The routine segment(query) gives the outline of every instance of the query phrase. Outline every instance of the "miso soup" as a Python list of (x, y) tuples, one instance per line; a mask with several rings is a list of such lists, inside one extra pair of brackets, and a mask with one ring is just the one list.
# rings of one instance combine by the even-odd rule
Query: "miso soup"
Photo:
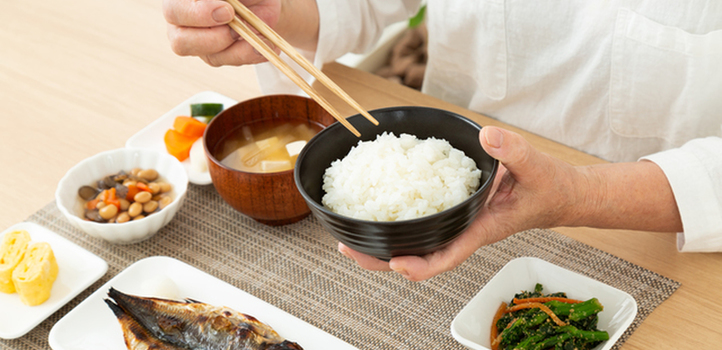
[(216, 159), (228, 167), (247, 172), (266, 173), (285, 171), (293, 169), (298, 155), (305, 144), (317, 133), (323, 128), (319, 125), (298, 119), (274, 119), (253, 122), (236, 129), (224, 137), (218, 144), (213, 153)]

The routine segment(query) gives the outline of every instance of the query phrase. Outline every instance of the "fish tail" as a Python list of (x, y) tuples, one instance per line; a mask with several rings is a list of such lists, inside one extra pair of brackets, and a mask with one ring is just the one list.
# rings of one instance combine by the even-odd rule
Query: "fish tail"
[(180, 350), (182, 349), (171, 344), (167, 344), (156, 338), (134, 319), (129, 315), (119, 306), (111, 300), (105, 299), (103, 300), (109, 307), (117, 318), (123, 332), (124, 341), (127, 349), (132, 350)]
[(157, 338), (163, 341), (180, 345), (179, 340), (182, 336), (184, 329), (187, 325), (180, 315), (175, 312), (174, 307), (178, 303), (163, 299), (136, 297), (121, 292), (111, 287), (107, 295), (126, 313)]

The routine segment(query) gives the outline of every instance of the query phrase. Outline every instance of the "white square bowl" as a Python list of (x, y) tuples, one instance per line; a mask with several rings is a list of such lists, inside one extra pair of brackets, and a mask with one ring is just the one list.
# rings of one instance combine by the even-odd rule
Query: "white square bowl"
[(627, 293), (598, 281), (537, 258), (526, 257), (515, 259), (506, 264), (467, 304), (454, 319), (451, 325), (451, 332), (454, 338), (469, 349), (490, 350), (490, 337), (491, 323), (495, 313), (501, 303), (510, 301), (518, 292), (533, 290), (537, 282), (544, 286), (544, 293), (565, 292), (569, 298), (587, 300), (596, 297), (605, 308), (599, 315), (598, 329), (609, 332), (610, 339), (597, 346), (594, 350), (606, 350), (611, 348), (633, 321), (637, 313), (637, 302)]

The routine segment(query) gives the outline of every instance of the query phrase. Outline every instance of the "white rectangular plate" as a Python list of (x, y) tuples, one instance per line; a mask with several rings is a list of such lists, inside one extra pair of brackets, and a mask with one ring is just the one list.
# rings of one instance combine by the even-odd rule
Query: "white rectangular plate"
[(178, 260), (168, 257), (149, 257), (141, 260), (130, 266), (108, 282), (60, 320), (52, 329), (49, 336), (50, 347), (55, 350), (101, 349), (110, 350), (126, 350), (121, 328), (116, 318), (103, 300), (111, 286), (127, 294), (146, 296), (156, 296), (151, 291), (155, 282), (162, 280), (170, 281), (178, 298), (188, 298), (218, 306), (227, 306), (240, 312), (253, 316), (270, 326), (286, 339), (296, 342), (307, 350), (321, 349), (352, 350), (357, 348), (252, 295)]
[(514, 259), (505, 265), (459, 313), (453, 321), (451, 327), (452, 334), (457, 341), (471, 349), (486, 350), (490, 349), (490, 333), (491, 323), (495, 313), (501, 303), (510, 301), (517, 292), (533, 290), (537, 282), (544, 286), (544, 293), (565, 292), (570, 299), (586, 300), (596, 297), (605, 308), (599, 315), (598, 329), (609, 332), (610, 339), (597, 346), (594, 350), (607, 350), (611, 348), (633, 321), (637, 313), (637, 304), (633, 297), (625, 292), (588, 277), (568, 270), (540, 259), (526, 257)]
[[(185, 101), (181, 103), (141, 130), (129, 138), (126, 142), (125, 148), (148, 148), (166, 152), (164, 141), (164, 136), (167, 130), (172, 128), (175, 118), (179, 116), (190, 116), (190, 105), (196, 103), (222, 103), (225, 110), (238, 102), (217, 92), (205, 91), (194, 95)], [(207, 171), (200, 173), (192, 169), (189, 159), (185, 159), (182, 163), (188, 175), (190, 182), (199, 185), (207, 185), (212, 183), (210, 175)]]
[(0, 293), (0, 338), (13, 339), (25, 334), (96, 281), (106, 273), (108, 266), (104, 260), (44, 227), (34, 223), (24, 222), (12, 226), (0, 234), (0, 240), (8, 232), (19, 230), (25, 230), (30, 234), (32, 242), (45, 242), (49, 243), (56, 258), (59, 270), (57, 278), (52, 287), (50, 298), (42, 304), (35, 306), (28, 306), (22, 303), (17, 293), (10, 294)]

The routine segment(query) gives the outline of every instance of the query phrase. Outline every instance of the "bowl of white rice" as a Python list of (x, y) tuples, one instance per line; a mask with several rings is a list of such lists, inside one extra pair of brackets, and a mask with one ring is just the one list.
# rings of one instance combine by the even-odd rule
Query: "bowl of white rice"
[(448, 111), (424, 107), (392, 107), (369, 112), (380, 122), (376, 127), (359, 115), (349, 117), (348, 121), (361, 132), (362, 136), (357, 138), (337, 122), (320, 132), (307, 144), (299, 155), (294, 172), (296, 185), (315, 218), (338, 240), (355, 250), (385, 260), (394, 256), (427, 254), (450, 243), (472, 223), (488, 196), (499, 164), (480, 147), (478, 136), (481, 126), (462, 116)]

